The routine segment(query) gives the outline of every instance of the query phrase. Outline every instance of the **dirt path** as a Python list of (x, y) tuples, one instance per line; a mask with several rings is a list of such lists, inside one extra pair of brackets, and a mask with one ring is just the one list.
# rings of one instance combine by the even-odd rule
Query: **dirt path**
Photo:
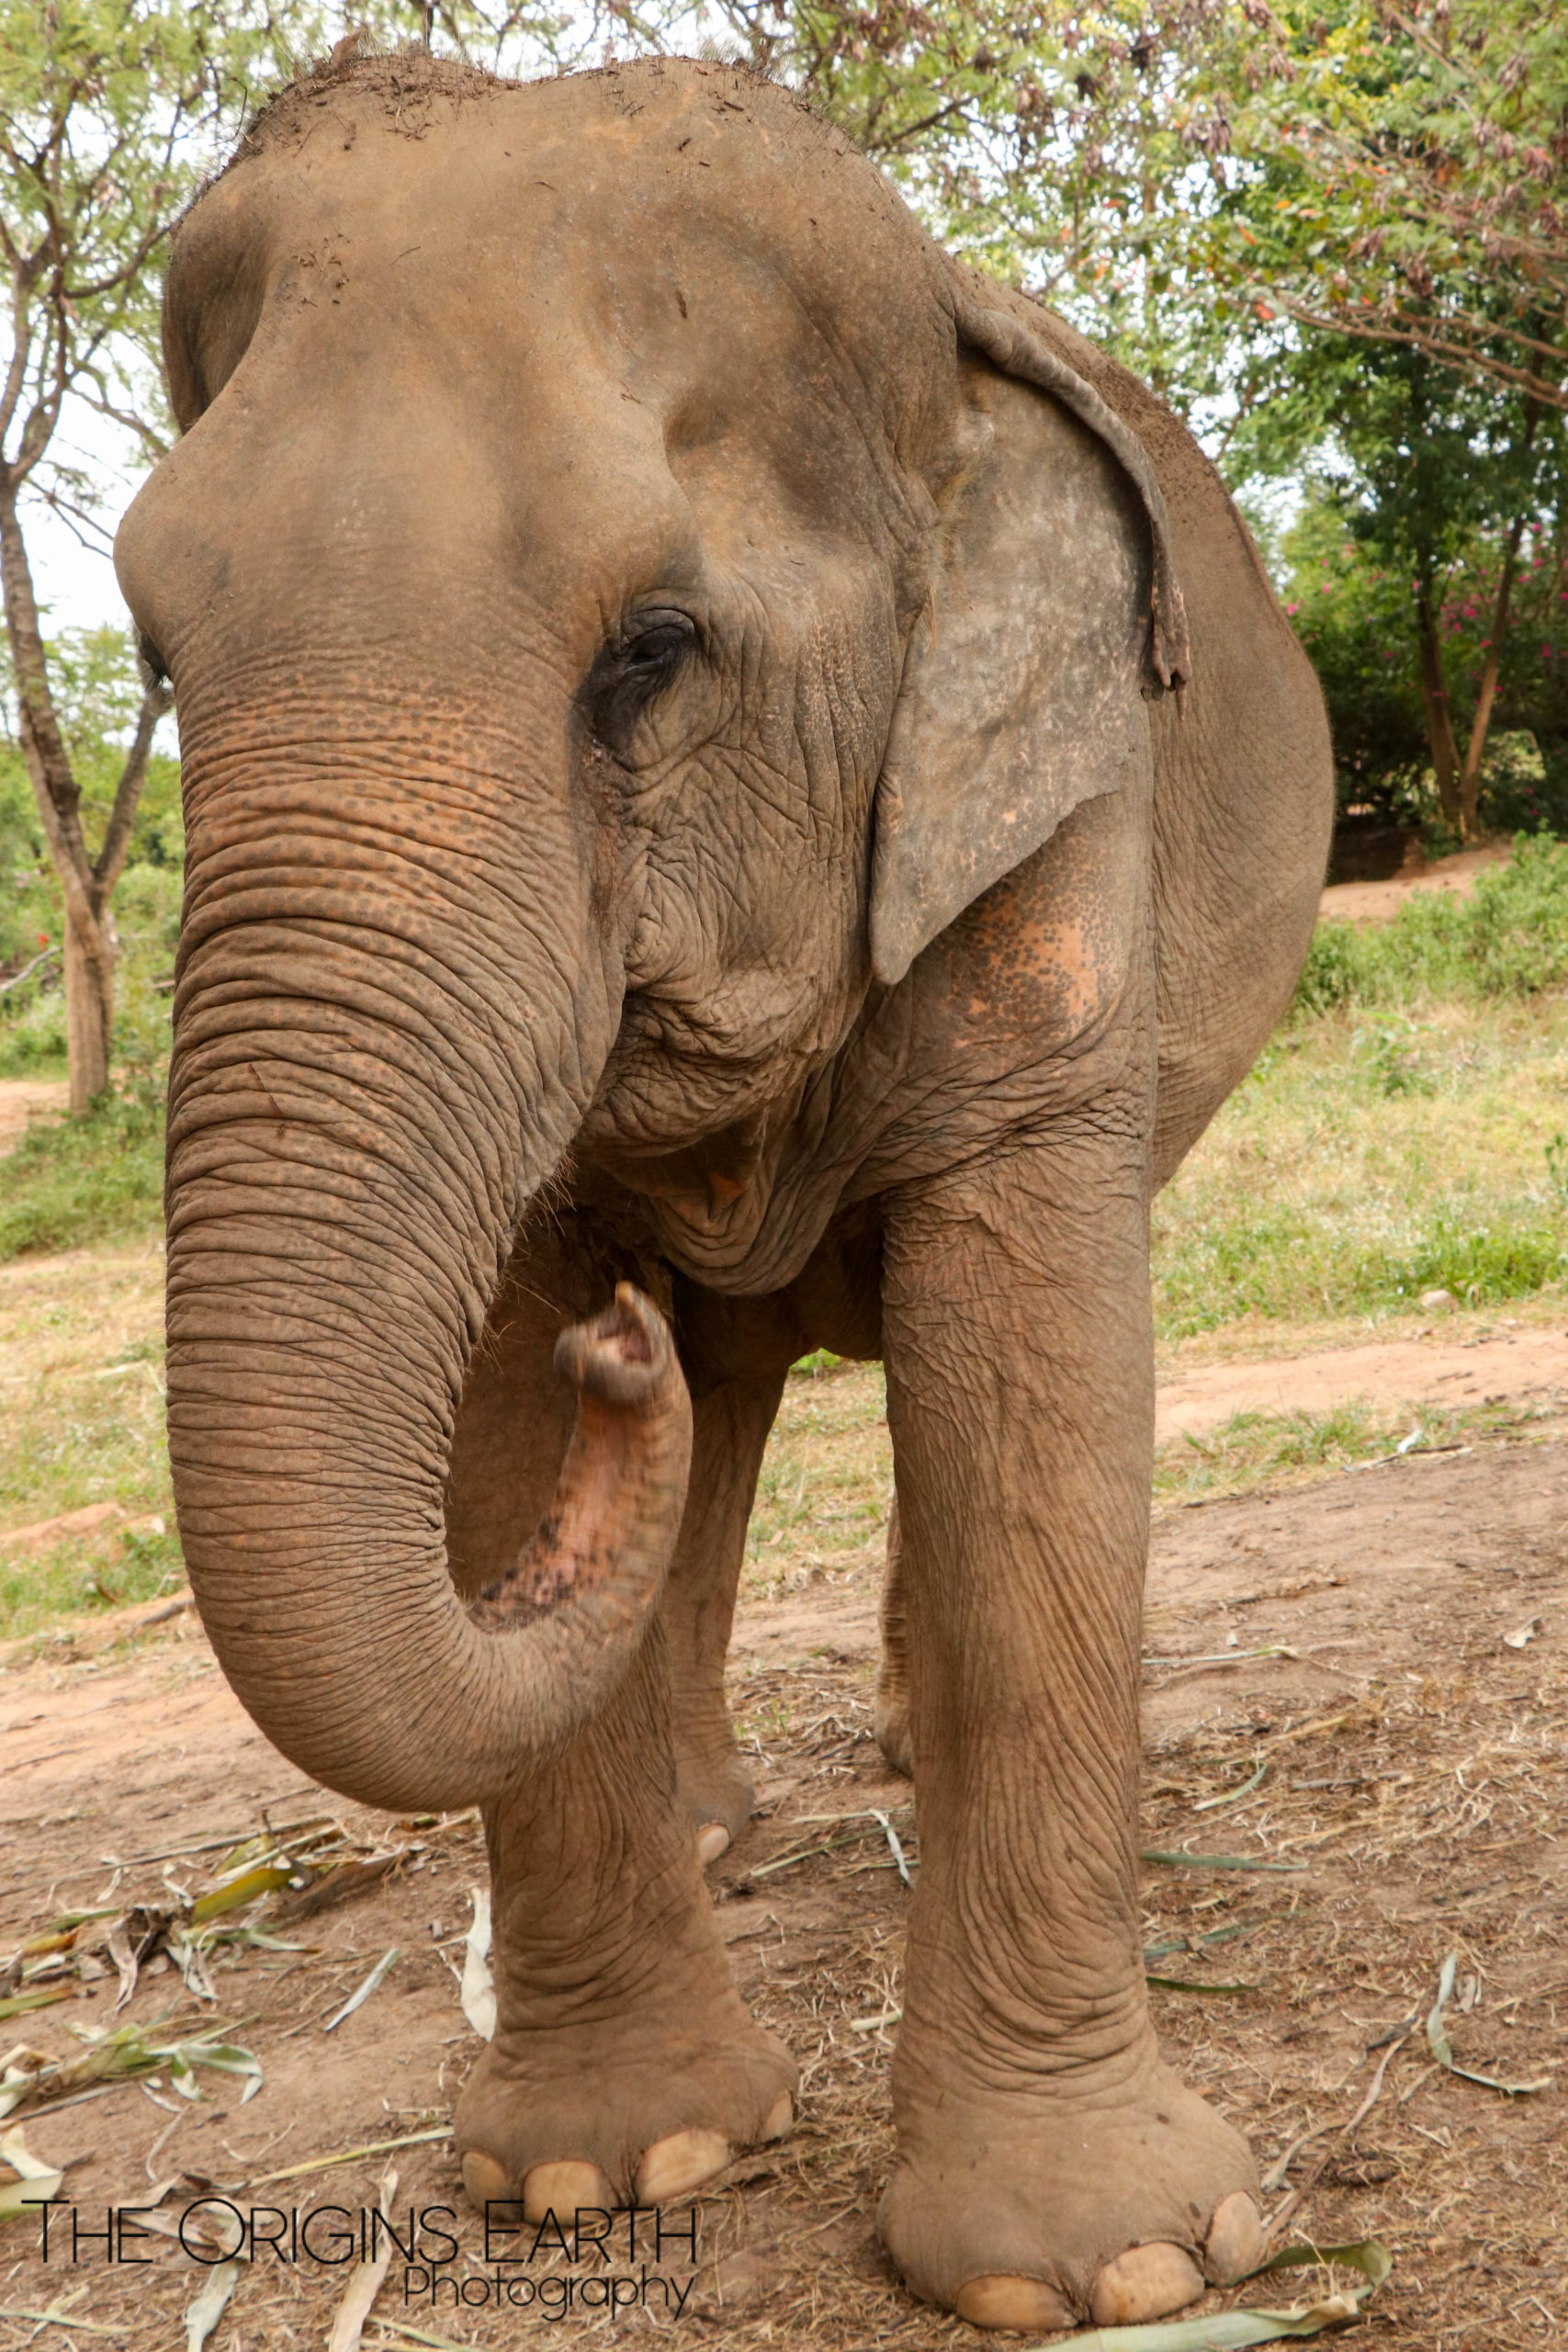
[(17, 1148), (32, 1118), (62, 1114), (66, 1107), (69, 1091), (67, 1082), (27, 1080), (0, 1080), (0, 1157)]
[(1482, 871), (1509, 862), (1511, 844), (1503, 841), (1458, 853), (1412, 875), (1400, 875), (1387, 880), (1341, 883), (1324, 889), (1320, 910), (1323, 917), (1344, 921), (1382, 921), (1393, 917), (1409, 895), (1438, 892), (1468, 895)]
[(1438, 1328), (1428, 1336), (1329, 1349), (1286, 1358), (1201, 1366), (1166, 1374), (1156, 1389), (1156, 1441), (1210, 1431), (1238, 1412), (1324, 1413), (1359, 1397), (1378, 1406), (1439, 1404), (1451, 1408), (1506, 1400), (1522, 1403), (1568, 1392), (1568, 1329), (1527, 1329), (1509, 1334), (1448, 1338)]
[[(1568, 2298), (1560, 2006), (1568, 1984), (1568, 1446), (1546, 1443), (1407, 1461), (1298, 1491), (1170, 1512), (1156, 1532), (1145, 1645), (1146, 1843), (1290, 1866), (1291, 1875), (1149, 1868), (1143, 1929), (1156, 1974), (1251, 1987), (1222, 1996), (1155, 1991), (1157, 2026), (1179, 2064), (1248, 2132), (1267, 2165), (1313, 2130), (1287, 2180), (1309, 2191), (1295, 2222), (1323, 2244), (1376, 2231), (1397, 2262), (1375, 2325), (1404, 2352), (1529, 2346)], [(242, 2108), (232, 2078), (208, 2075), (196, 2104), (130, 2085), (27, 2124), (28, 2147), (62, 2165), (82, 2229), (174, 2180), (154, 2224), (215, 2188), (241, 2209), (368, 2208), (387, 2156), (275, 2177), (343, 2150), (430, 2132), (397, 2153), (396, 2210), (461, 2204), (443, 2122), (479, 2044), (460, 2012), (453, 1970), (484, 1866), (478, 1822), (373, 1816), (319, 1792), (261, 1739), (231, 1698), (188, 1617), (130, 1652), (75, 1665), (61, 1653), (0, 1673), (0, 1774), (12, 1826), (0, 1905), (0, 1951), (70, 1908), (174, 1902), (176, 1886), (199, 1892), (227, 1843), (254, 1829), (329, 1815), (356, 1851), (397, 1858), (356, 1899), (293, 1928), (260, 1915), (276, 1945), (232, 1944), (212, 1952), (217, 2013), (263, 2063), (262, 2094)], [(671, 2352), (700, 2346), (936, 2348), (955, 2344), (953, 2322), (912, 2304), (885, 2269), (872, 2220), (889, 2155), (887, 2079), (907, 1895), (870, 1806), (885, 1810), (918, 1859), (908, 1787), (887, 1774), (869, 1733), (876, 1596), (866, 1582), (743, 1611), (733, 1665), (732, 1699), (759, 1776), (760, 1817), (710, 1880), (741, 1991), (804, 2063), (802, 2120), (784, 2148), (743, 2160), (701, 2210), (698, 2264), (668, 2247), (650, 2269), (690, 2290), (684, 2317), (656, 2315)], [(7, 2232), (5, 2314), (85, 2289), (73, 2312), (131, 2352), (167, 2346), (204, 2275), (159, 2235), (131, 2242), (147, 2268), (106, 2265), (96, 2241), (46, 2268), (30, 2222)], [(457, 2343), (588, 2346), (604, 2324), (496, 2303), (477, 2222), (454, 2221), (468, 2303), (436, 2302), (395, 2262), (377, 2311)], [(323, 2341), (343, 2282), (327, 2263), (267, 2259), (243, 2268), (214, 2352)], [(1552, 2087), (1512, 2101), (1432, 2067), (1421, 2034), (1390, 2044), (1427, 2007), (1449, 1951), (1461, 1962), (1453, 2034), (1461, 2064)], [(12, 2024), (15, 2036), (52, 2053), (78, 2049), (65, 2027), (108, 2022), (113, 1974)], [(215, 2014), (166, 1973), (142, 1981), (126, 2016), (189, 2032)], [(400, 1955), (378, 1993), (329, 2037), (325, 2021), (394, 1946)], [(1359, 2131), (1343, 2132), (1392, 2047), (1383, 2089)], [(0, 2347), (21, 2346), (35, 2323), (0, 2314)], [(541, 2260), (519, 2278), (581, 2276)], [(621, 2323), (640, 2342), (653, 2323), (637, 2312)], [(615, 2275), (638, 2274), (616, 2238)]]

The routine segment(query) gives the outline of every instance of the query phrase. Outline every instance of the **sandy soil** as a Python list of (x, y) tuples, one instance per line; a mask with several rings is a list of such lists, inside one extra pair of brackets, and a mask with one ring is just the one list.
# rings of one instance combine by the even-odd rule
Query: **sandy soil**
[[(1241, 1856), (1255, 1871), (1149, 1867), (1144, 1928), (1156, 1973), (1246, 1991), (1152, 1994), (1171, 2054), (1275, 2162), (1310, 2131), (1270, 2199), (1306, 2190), (1291, 2225), (1325, 2244), (1376, 2231), (1396, 2257), (1371, 2335), (1411, 2352), (1482, 2343), (1494, 2352), (1550, 2341), (1568, 2302), (1560, 2012), (1568, 1986), (1568, 1559), (1562, 1547), (1568, 1446), (1550, 1443), (1413, 1459), (1289, 1493), (1171, 1511), (1156, 1531), (1145, 1645), (1146, 1838), (1151, 1849)], [(121, 1651), (80, 1661), (59, 1641), (0, 1674), (0, 1767), (12, 1828), (0, 1906), (0, 1951), (73, 1907), (163, 1904), (203, 1886), (227, 1842), (327, 1815), (358, 1850), (399, 1857), (367, 1894), (292, 1930), (259, 1917), (293, 1951), (237, 1945), (213, 1954), (215, 2012), (166, 1974), (142, 1980), (125, 2016), (191, 2032), (216, 2013), (263, 2062), (263, 2092), (242, 2108), (231, 2079), (209, 2075), (199, 2104), (126, 2085), (27, 2123), (28, 2147), (62, 2165), (83, 2231), (172, 2179), (157, 2223), (220, 2184), (238, 2207), (370, 2206), (387, 2155), (277, 2177), (345, 2149), (434, 2132), (396, 2153), (398, 2209), (461, 2203), (443, 2122), (478, 2045), (460, 2011), (452, 1967), (484, 1862), (476, 1820), (400, 1821), (364, 1813), (316, 1790), (249, 1725), (188, 1614)], [(918, 1859), (907, 1787), (887, 1774), (869, 1734), (875, 1594), (824, 1583), (741, 1616), (732, 1698), (759, 1774), (760, 1817), (710, 1880), (742, 1992), (803, 2061), (802, 2120), (787, 2146), (740, 2162), (701, 2206), (697, 2264), (667, 2247), (653, 2268), (691, 2290), (684, 2317), (659, 2324), (668, 2345), (942, 2346), (981, 2340), (903, 2295), (877, 2251), (872, 2217), (891, 2150), (886, 2100), (907, 1894), (870, 1807), (886, 1810)], [(71, 2312), (131, 2352), (169, 2345), (204, 2274), (159, 2235), (131, 2244), (148, 2267), (106, 2264), (96, 2240), (71, 2265), (67, 2218), (44, 2267), (32, 2221), (7, 2228), (0, 2346), (21, 2346), (53, 2297), (85, 2290)], [(601, 2341), (607, 2324), (480, 2303), (482, 2233), (468, 2216), (455, 2223), (470, 2303), (433, 2307), (395, 2262), (366, 2341), (395, 2343), (379, 2316), (463, 2345)], [(212, 2352), (322, 2342), (344, 2282), (329, 2267), (266, 2259), (243, 2268)], [(1416, 2025), (1450, 1950), (1472, 2007), (1450, 2020), (1461, 2064), (1550, 2088), (1512, 2100), (1434, 2067)], [(113, 1975), (9, 2028), (51, 2053), (76, 2048), (68, 2028), (107, 2023)], [(329, 2038), (325, 2020), (392, 1946), (400, 1954), (379, 1992)], [(1380, 2095), (1358, 2130), (1346, 2131), (1392, 2048)], [(633, 2312), (615, 2332), (643, 2341), (660, 2316)], [(615, 2275), (637, 2276), (616, 2238)]]
[(1342, 921), (1378, 921), (1390, 919), (1410, 894), (1438, 891), (1468, 895), (1481, 872), (1495, 865), (1506, 864), (1511, 854), (1510, 842), (1493, 842), (1450, 856), (1414, 875), (1401, 875), (1383, 881), (1347, 882), (1325, 888), (1321, 899), (1321, 915)]
[(1437, 1403), (1450, 1408), (1501, 1401), (1537, 1402), (1568, 1391), (1568, 1329), (1541, 1328), (1450, 1338), (1438, 1325), (1424, 1336), (1348, 1345), (1281, 1358), (1170, 1369), (1156, 1390), (1156, 1440), (1205, 1433), (1238, 1412), (1325, 1412), (1358, 1397), (1378, 1406)]
[(0, 1156), (14, 1148), (20, 1141), (31, 1118), (57, 1115), (65, 1112), (69, 1091), (66, 1081), (44, 1081), (27, 1080), (0, 1080)]

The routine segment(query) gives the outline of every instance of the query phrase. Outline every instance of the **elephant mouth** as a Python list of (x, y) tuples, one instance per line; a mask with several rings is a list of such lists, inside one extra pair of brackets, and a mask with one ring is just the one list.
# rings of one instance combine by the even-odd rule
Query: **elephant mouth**
[(749, 1114), (699, 1142), (663, 1153), (597, 1148), (592, 1158), (614, 1181), (647, 1199), (662, 1250), (682, 1270), (721, 1289), (779, 1287), (779, 1267), (787, 1263), (803, 1264), (819, 1235), (815, 1230), (803, 1239), (789, 1214), (789, 1174), (801, 1151), (802, 1088), (784, 1102)]

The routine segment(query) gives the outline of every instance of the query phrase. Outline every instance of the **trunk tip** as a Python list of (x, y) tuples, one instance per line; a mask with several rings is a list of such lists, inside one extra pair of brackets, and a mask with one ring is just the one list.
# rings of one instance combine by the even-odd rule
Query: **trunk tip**
[(646, 1407), (669, 1396), (670, 1389), (682, 1379), (669, 1327), (651, 1301), (631, 1283), (618, 1283), (614, 1303), (592, 1319), (569, 1328), (557, 1341), (555, 1362), (558, 1372), (578, 1387), (614, 1406)]

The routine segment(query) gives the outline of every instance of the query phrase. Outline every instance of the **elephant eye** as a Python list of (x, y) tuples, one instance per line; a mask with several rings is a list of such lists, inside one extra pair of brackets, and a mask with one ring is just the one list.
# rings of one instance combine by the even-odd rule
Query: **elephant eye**
[(619, 634), (602, 647), (586, 681), (584, 698), (594, 733), (612, 749), (621, 749), (627, 743), (639, 718), (654, 697), (671, 683), (696, 639), (695, 625), (684, 612), (664, 609), (640, 612), (630, 618)]

